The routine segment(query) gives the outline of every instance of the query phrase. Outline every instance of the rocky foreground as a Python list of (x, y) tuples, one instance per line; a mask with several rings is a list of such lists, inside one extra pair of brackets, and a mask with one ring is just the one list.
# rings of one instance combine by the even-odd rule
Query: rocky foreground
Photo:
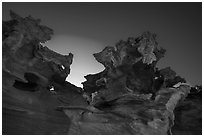
[(32, 18), (31, 16), (23, 18), (11, 11), (10, 14), (11, 20), (7, 21), (3, 21), (2, 48), (2, 78), (2, 130), (4, 135), (15, 134), (80, 134), (93, 134), (124, 135), (133, 134), (137, 135), (174, 134), (202, 134), (201, 130), (202, 126), (202, 91), (201, 86), (192, 87), (186, 83), (186, 80), (177, 75), (170, 67), (159, 69), (156, 66), (157, 62), (163, 57), (166, 51), (158, 45), (155, 34), (149, 32), (145, 32), (139, 36), (134, 38), (129, 38), (125, 41), (120, 41), (113, 47), (107, 47), (102, 51), (93, 55), (98, 62), (104, 65), (105, 69), (102, 72), (85, 76), (86, 80), (83, 84), (83, 89), (75, 86), (65, 80), (69, 74), (74, 54), (62, 55), (51, 50), (42, 44), (50, 40), (53, 34), (53, 30), (45, 26), (40, 25), (40, 20)]

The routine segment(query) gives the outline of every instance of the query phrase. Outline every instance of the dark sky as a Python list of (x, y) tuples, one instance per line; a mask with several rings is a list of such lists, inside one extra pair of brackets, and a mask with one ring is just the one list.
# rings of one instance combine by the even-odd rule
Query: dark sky
[(158, 44), (167, 50), (165, 58), (161, 59), (158, 65), (159, 68), (163, 68), (169, 66), (177, 72), (177, 74), (183, 77), (192, 84), (202, 84), (202, 3), (158, 3), (159, 2), (151, 3), (102, 3), (23, 3), (8, 3), (3, 3), (2, 8), (3, 20), (9, 20), (9, 10), (11, 9), (23, 17), (30, 15), (36, 18), (40, 18), (42, 20), (42, 24), (54, 29), (54, 37), (46, 45), (50, 48), (62, 54), (67, 54), (70, 52), (74, 53), (74, 61), (71, 67), (71, 73), (68, 77), (68, 81), (81, 87), (80, 83), (84, 80), (83, 76), (89, 73), (97, 73), (105, 68), (100, 64), (96, 62), (92, 55), (93, 53), (101, 51), (106, 46), (114, 46), (115, 43), (121, 39), (125, 40), (131, 36), (137, 36), (146, 30), (156, 33), (158, 36)]

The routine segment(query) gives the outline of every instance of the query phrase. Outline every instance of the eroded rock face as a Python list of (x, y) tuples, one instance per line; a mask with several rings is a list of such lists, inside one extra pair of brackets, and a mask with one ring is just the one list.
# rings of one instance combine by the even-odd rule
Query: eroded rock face
[[(164, 56), (165, 50), (158, 46), (156, 39), (156, 35), (149, 32), (146, 32), (141, 35), (135, 38), (130, 38), (126, 41), (119, 41), (115, 47), (107, 47), (102, 51), (98, 53), (93, 54), (97, 61), (103, 64), (105, 68), (103, 76), (98, 76), (100, 74), (92, 75), (92, 81), (90, 77), (86, 76), (87, 80), (83, 83), (85, 92), (91, 93), (89, 89), (89, 91), (86, 90), (91, 84), (92, 88), (98, 89), (100, 87), (100, 83), (107, 86), (105, 87), (112, 90), (119, 89), (114, 87), (120, 85), (122, 90), (116, 93), (125, 92), (135, 92), (152, 93), (156, 91), (154, 90), (156, 81), (154, 78), (158, 76), (155, 75), (157, 74), (162, 77), (158, 80), (164, 79), (160, 73), (156, 73), (156, 67), (155, 69), (156, 62), (160, 60)], [(93, 90), (94, 93), (97, 90)]]
[(81, 93), (81, 89), (65, 81), (70, 72), (70, 65), (72, 64), (73, 54), (63, 55), (57, 53), (42, 45), (47, 41), (50, 40), (53, 33), (53, 30), (45, 26), (40, 25), (40, 20), (32, 18), (31, 16), (23, 18), (11, 11), (10, 14), (11, 20), (7, 21), (3, 21), (3, 37), (2, 48), (3, 52), (2, 63), (2, 80), (3, 78), (2, 87), (3, 87), (2, 92), (2, 115), (3, 119), (2, 123), (3, 129), (3, 134), (43, 134), (67, 134), (69, 130), (70, 120), (63, 112), (55, 110), (59, 105), (77, 105), (86, 106), (87, 104)]
[(180, 100), (184, 99), (187, 94), (189, 93), (190, 89), (188, 86), (183, 85), (177, 89), (169, 88), (163, 90), (159, 90), (155, 99), (151, 100), (151, 96), (146, 94), (125, 94), (120, 96), (113, 100), (107, 101), (99, 101), (91, 107), (87, 107), (86, 109), (78, 107), (61, 107), (68, 116), (72, 118), (71, 122), (72, 124), (70, 127), (69, 134), (102, 134), (125, 135), (129, 134), (142, 135), (150, 135), (167, 134), (171, 134), (171, 130), (170, 130), (173, 125), (174, 117), (173, 111)]
[[(102, 51), (93, 55), (98, 62), (104, 65), (105, 69), (101, 72), (96, 74), (90, 74), (84, 77), (88, 80), (83, 83), (83, 89), (77, 87), (65, 81), (70, 72), (70, 65), (72, 64), (73, 54), (63, 55), (54, 52), (42, 44), (50, 40), (53, 30), (45, 26), (40, 25), (40, 20), (29, 17), (23, 18), (11, 11), (11, 21), (3, 21), (3, 58), (2, 62), (3, 70), (3, 80), (2, 84), (3, 88), (2, 106), (3, 114), (3, 134), (114, 134), (112, 135), (120, 134), (150, 135), (167, 134), (184, 134), (187, 129), (189, 134), (201, 134), (201, 128), (197, 130), (189, 130), (202, 124), (198, 122), (201, 119), (200, 115), (196, 117), (197, 123), (188, 125), (185, 129), (184, 126), (196, 119), (189, 119), (188, 123), (184, 122), (192, 112), (196, 112), (201, 113), (201, 87), (197, 87), (193, 88), (186, 83), (185, 79), (180, 77), (169, 67), (162, 69), (157, 69), (156, 64), (164, 55), (166, 50), (158, 46), (155, 33), (146, 32), (135, 38), (128, 38), (127, 41), (119, 41), (115, 47), (107, 47)], [(190, 110), (184, 108), (190, 104), (192, 106)]]
[[(93, 134), (167, 134), (171, 134), (171, 128), (174, 124), (174, 110), (177, 104), (181, 103), (190, 92), (190, 87), (183, 78), (179, 76), (169, 67), (164, 68), (159, 70), (156, 66), (156, 64), (164, 55), (166, 50), (158, 46), (156, 39), (156, 35), (149, 32), (146, 32), (135, 38), (130, 38), (126, 41), (121, 41), (117, 43), (115, 47), (107, 47), (101, 52), (93, 54), (96, 60), (104, 65), (105, 69), (102, 73), (95, 74), (84, 76), (88, 81), (83, 82), (85, 95), (89, 96), (90, 105), (98, 109), (99, 112), (94, 114), (88, 112), (80, 116), (78, 113), (78, 119), (73, 121), (74, 125), (81, 129), (81, 134), (92, 133), (93, 127), (97, 127)], [(96, 123), (85, 126), (86, 125), (92, 122), (90, 117), (94, 117)], [(79, 134), (78, 131), (71, 129), (73, 134)], [(65, 110), (66, 114), (69, 114), (71, 110), (67, 108)], [(174, 129), (174, 134), (180, 133)], [(103, 127), (109, 127), (109, 130)], [(175, 124), (178, 128), (178, 123)], [(103, 119), (103, 121), (99, 120)]]
[(53, 34), (53, 30), (45, 26), (40, 25), (40, 20), (32, 18), (31, 16), (24, 18), (21, 17), (15, 13), (11, 11), (10, 13), (11, 19), (10, 21), (4, 21), (3, 24), (3, 70), (4, 70), (20, 78), (24, 81), (27, 81), (24, 77), (24, 72), (32, 73), (38, 76), (43, 84), (41, 85), (49, 85), (53, 82), (64, 82), (66, 78), (70, 72), (70, 65), (72, 64), (73, 54), (69, 52), (69, 55), (62, 55), (55, 52), (42, 45), (42, 44), (51, 39), (51, 35)]

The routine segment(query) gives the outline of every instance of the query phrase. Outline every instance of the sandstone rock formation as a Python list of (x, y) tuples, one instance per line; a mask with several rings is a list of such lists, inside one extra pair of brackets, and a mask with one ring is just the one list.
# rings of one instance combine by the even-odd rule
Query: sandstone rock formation
[[(83, 84), (83, 89), (75, 86), (65, 80), (70, 72), (70, 65), (72, 64), (73, 54), (62, 55), (51, 50), (42, 44), (50, 40), (53, 30), (45, 26), (40, 25), (40, 20), (32, 18), (31, 16), (23, 18), (11, 11), (10, 13), (11, 17), (11, 21), (3, 21), (3, 42), (2, 48), (3, 52), (2, 65), (3, 83), (2, 81), (3, 91), (2, 95), (3, 103), (2, 107), (3, 117), (3, 134), (115, 134), (135, 134), (139, 135), (150, 134), (201, 134), (201, 87), (192, 87), (186, 83), (186, 80), (177, 75), (170, 67), (158, 69), (156, 65), (159, 60), (164, 56), (166, 50), (160, 47), (156, 39), (156, 35), (149, 32), (145, 32), (136, 38), (128, 38), (127, 41), (119, 41), (115, 47), (107, 47), (102, 51), (93, 55), (98, 62), (104, 65), (105, 69), (101, 72), (96, 74), (89, 74), (85, 76), (86, 80)], [(196, 119), (188, 116), (195, 114), (194, 112), (198, 113)], [(185, 108), (191, 103), (191, 109)], [(196, 125), (200, 126), (195, 131)], [(187, 118), (190, 121), (182, 120)]]
[(36, 20), (29, 16), (30, 17), (23, 18), (11, 11), (10, 15), (12, 19), (11, 21), (4, 21), (3, 24), (3, 69), (9, 73), (19, 77), (23, 81), (28, 82), (26, 81), (30, 81), (24, 77), (25, 72), (30, 73), (39, 77), (43, 81), (43, 85), (51, 85), (49, 84), (58, 80), (62, 82), (64, 81), (70, 72), (70, 66), (72, 62), (73, 54), (69, 53), (70, 54), (64, 56), (53, 51), (41, 45), (50, 39), (53, 32), (50, 28), (40, 25), (40, 20), (38, 19)]
[(3, 134), (67, 134), (69, 129), (70, 120), (65, 114), (59, 111), (56, 111), (57, 106), (71, 104), (82, 104), (86, 105), (86, 102), (83, 98), (80, 92), (81, 89), (65, 81), (66, 78), (70, 72), (70, 67), (73, 57), (72, 52), (67, 55), (61, 55), (49, 49), (42, 44), (50, 39), (53, 32), (50, 28), (40, 25), (40, 20), (30, 17), (23, 18), (11, 11), (10, 13), (11, 19), (10, 21), (3, 21), (3, 41), (2, 45), (3, 55), (2, 60), (3, 94), (2, 92), (3, 100)]
[[(106, 119), (103, 121), (109, 121), (111, 119), (118, 118), (119, 125), (115, 124), (109, 125), (110, 131), (106, 129), (103, 130), (96, 128), (100, 130), (94, 134), (101, 132), (105, 134), (172, 134), (170, 133), (179, 134), (190, 134), (201, 134), (201, 127), (198, 121), (191, 125), (189, 121), (189, 125), (195, 129), (195, 125), (199, 125), (200, 129), (195, 130), (187, 128), (183, 128), (184, 124), (178, 129), (174, 128), (182, 125), (177, 122), (177, 119), (185, 119), (178, 111), (182, 111), (182, 109), (177, 109), (187, 102), (193, 103), (196, 107), (195, 110), (200, 112), (201, 108), (200, 101), (196, 100), (185, 100), (185, 98), (188, 94), (192, 95), (192, 88), (187, 84), (185, 79), (179, 76), (169, 67), (158, 69), (155, 64), (164, 56), (166, 50), (158, 46), (156, 39), (156, 35), (149, 32), (146, 32), (135, 38), (130, 38), (126, 41), (121, 41), (117, 43), (115, 47), (107, 47), (101, 52), (93, 54), (97, 61), (105, 66), (105, 70), (97, 74), (93, 74), (85, 76), (86, 80), (83, 84), (84, 93), (89, 99), (91, 105), (103, 112), (104, 113), (93, 117), (106, 117), (102, 115), (109, 115), (110, 119)], [(89, 133), (87, 127), (83, 126), (82, 122), (79, 120), (73, 123), (81, 122), (80, 127), (82, 134)], [(177, 105), (178, 107), (175, 111), (176, 115), (176, 124), (171, 133), (171, 128), (174, 124), (175, 119), (174, 110)], [(106, 127), (111, 122), (108, 122), (102, 126)], [(198, 113), (198, 119), (202, 118), (201, 117), (200, 113)], [(136, 126), (132, 126), (133, 122)], [(130, 122), (123, 122), (125, 121), (132, 121)], [(185, 123), (186, 127), (188, 124)], [(199, 96), (201, 95), (195, 94)]]

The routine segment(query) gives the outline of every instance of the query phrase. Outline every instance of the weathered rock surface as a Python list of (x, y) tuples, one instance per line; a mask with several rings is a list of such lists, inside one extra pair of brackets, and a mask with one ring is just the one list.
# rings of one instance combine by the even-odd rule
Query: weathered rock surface
[(38, 18), (37, 20), (30, 17), (23, 18), (11, 11), (10, 15), (12, 20), (10, 21), (4, 21), (3, 24), (3, 70), (20, 78), (22, 81), (26, 82), (29, 80), (24, 78), (24, 73), (31, 73), (39, 77), (43, 85), (49, 85), (53, 82), (63, 82), (66, 78), (70, 72), (70, 66), (72, 62), (73, 54), (69, 53), (69, 55), (62, 55), (55, 52), (42, 45), (42, 44), (50, 39), (53, 32), (50, 28), (40, 25), (40, 21)]
[[(40, 25), (40, 20), (29, 17), (23, 18), (11, 11), (11, 21), (3, 21), (3, 56), (2, 65), (3, 69), (2, 96), (3, 101), (2, 105), (3, 119), (2, 123), (3, 129), (3, 134), (115, 134), (134, 134), (138, 135), (151, 134), (201, 134), (201, 102), (201, 87), (192, 87), (187, 84), (185, 80), (179, 76), (169, 67), (162, 69), (157, 69), (156, 64), (164, 55), (166, 50), (157, 45), (156, 35), (149, 32), (145, 32), (141, 35), (135, 38), (130, 38), (126, 41), (119, 41), (115, 47), (107, 47), (102, 51), (93, 55), (98, 62), (104, 65), (105, 69), (101, 73), (85, 75), (86, 80), (83, 84), (83, 89), (77, 87), (64, 80), (70, 74), (70, 65), (72, 64), (73, 54), (63, 55), (54, 52), (42, 44), (50, 40), (53, 30), (45, 26)], [(195, 113), (199, 115), (194, 117)]]
[(172, 133), (178, 135), (201, 135), (202, 133), (202, 90), (201, 92), (202, 88), (201, 86), (196, 86), (191, 88), (190, 93), (186, 98), (186, 99), (179, 103), (175, 110), (174, 109), (175, 119), (175, 123), (173, 127), (172, 128)]
[[(3, 104), (2, 105), (2, 118), (3, 134), (67, 134), (69, 129), (70, 119), (62, 112), (56, 110), (57, 106), (70, 104), (81, 105), (87, 105), (80, 92), (81, 89), (65, 81), (66, 78), (70, 72), (70, 66), (72, 62), (73, 55), (70, 52), (69, 55), (62, 55), (55, 52), (42, 45), (45, 42), (50, 39), (53, 32), (50, 28), (40, 25), (40, 20), (30, 17), (23, 18), (11, 11), (11, 21), (3, 21), (3, 43), (2, 47), (3, 51), (2, 68), (3, 66), (2, 77), (3, 81), (2, 84), (3, 88), (2, 93)], [(54, 91), (50, 89), (54, 87)]]
[[(190, 86), (182, 83), (186, 83), (185, 79), (179, 76), (169, 67), (160, 70), (156, 67), (156, 63), (165, 55), (165, 49), (158, 46), (156, 39), (156, 35), (149, 32), (146, 32), (135, 38), (130, 38), (126, 41), (121, 41), (117, 43), (115, 47), (106, 47), (103, 51), (94, 54), (94, 56), (98, 62), (104, 64), (105, 70), (97, 74), (84, 76), (88, 81), (83, 82), (85, 95), (90, 96), (89, 100), (91, 105), (102, 111), (106, 114), (97, 115), (98, 120), (105, 115), (111, 115), (113, 117), (105, 120), (108, 121), (117, 117), (122, 118), (118, 121), (123, 121), (119, 125), (125, 124), (125, 126), (118, 127), (116, 123), (112, 122), (112, 128), (109, 132), (101, 129), (96, 133), (101, 134), (171, 134), (171, 128), (174, 124), (175, 116), (173, 112), (177, 104), (183, 105), (182, 99), (186, 102), (185, 98), (190, 92)], [(175, 127), (182, 126), (177, 123), (173, 129), (173, 134), (185, 134), (185, 130), (181, 132), (176, 131)], [(82, 121), (78, 120), (75, 124), (79, 122), (78, 126), (86, 131), (89, 129), (83, 126)], [(201, 129), (195, 131), (196, 133), (188, 129), (188, 134), (201, 134)], [(202, 106), (198, 105), (196, 110), (200, 111)], [(131, 124), (134, 120), (136, 126), (132, 128)], [(178, 115), (178, 108), (174, 111)], [(131, 119), (130, 122), (123, 122), (128, 120), (126, 119)], [(71, 110), (67, 110), (66, 114)], [(180, 116), (176, 115), (176, 119)], [(200, 127), (200, 122), (197, 121), (199, 125)], [(109, 125), (111, 122), (107, 122)]]
[[(88, 107), (86, 111), (81, 108), (64, 107), (64, 111), (71, 119), (71, 123), (72, 123), (70, 127), (69, 134), (119, 134), (117, 135), (126, 134), (147, 135), (169, 134), (171, 133), (170, 129), (173, 125), (174, 117), (173, 111), (177, 104), (179, 100), (183, 99), (187, 95), (190, 90), (188, 86), (182, 86), (177, 89), (173, 89), (169, 88), (164, 90), (160, 90), (154, 100), (150, 100), (148, 95), (125, 94), (113, 100), (100, 102), (95, 103), (93, 108)], [(77, 109), (79, 110), (72, 110)]]

